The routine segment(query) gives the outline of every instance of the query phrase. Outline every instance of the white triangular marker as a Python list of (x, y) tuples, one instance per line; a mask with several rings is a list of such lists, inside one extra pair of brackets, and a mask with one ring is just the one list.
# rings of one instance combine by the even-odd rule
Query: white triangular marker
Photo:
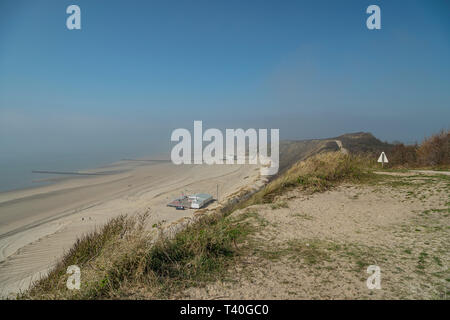
[(384, 152), (382, 152), (377, 161), (377, 162), (384, 163), (388, 163), (388, 160)]

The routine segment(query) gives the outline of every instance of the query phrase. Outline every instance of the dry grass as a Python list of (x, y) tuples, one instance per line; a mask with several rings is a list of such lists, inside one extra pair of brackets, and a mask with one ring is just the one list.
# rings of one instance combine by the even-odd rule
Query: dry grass
[(98, 268), (102, 271), (106, 271), (107, 267), (98, 267), (99, 261), (103, 261), (106, 255), (113, 262), (113, 256), (120, 255), (119, 246), (122, 251), (126, 247), (136, 247), (136, 242), (143, 230), (146, 215), (140, 216), (132, 219), (122, 215), (111, 220), (100, 229), (79, 238), (73, 246), (49, 273), (47, 276), (34, 283), (28, 291), (19, 295), (18, 299), (43, 299), (66, 298), (88, 298), (84, 291), (87, 289), (92, 290), (91, 286), (83, 284), (81, 292), (67, 290), (66, 283), (68, 276), (66, 273), (68, 266), (75, 265), (81, 269), (83, 275), (85, 270), (90, 270), (94, 268)]
[[(122, 216), (112, 220), (100, 230), (81, 238), (46, 277), (37, 282), (26, 292), (18, 296), (19, 299), (74, 299), (151, 298), (166, 298), (181, 289), (219, 279), (224, 273), (225, 268), (232, 262), (237, 252), (240, 241), (251, 231), (250, 227), (241, 221), (242, 217), (238, 219), (217, 215), (219, 216), (205, 216), (195, 223), (178, 233), (171, 239), (163, 237), (155, 241), (155, 237), (145, 230), (145, 215), (133, 218)], [(69, 265), (77, 265), (81, 270), (81, 290), (69, 290), (66, 286), (67, 276), (66, 271)]]
[(260, 203), (271, 203), (275, 197), (288, 189), (296, 187), (311, 193), (316, 192), (322, 192), (331, 188), (344, 181), (359, 182), (372, 176), (371, 169), (374, 163), (367, 157), (350, 155), (339, 152), (331, 152), (317, 155), (306, 160), (295, 163), (292, 167), (279, 177), (271, 182), (262, 190), (256, 194), (243, 205), (244, 206)]

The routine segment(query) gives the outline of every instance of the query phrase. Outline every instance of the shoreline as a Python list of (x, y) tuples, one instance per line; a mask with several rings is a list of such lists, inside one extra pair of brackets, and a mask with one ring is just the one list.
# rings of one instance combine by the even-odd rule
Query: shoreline
[[(2, 165), (4, 170), (0, 170), (0, 175), (7, 174), (8, 179), (2, 182), (5, 184), (0, 184), (0, 196), (4, 193), (15, 192), (28, 189), (37, 188), (58, 182), (73, 177), (73, 175), (91, 175), (91, 173), (110, 171), (105, 169), (122, 165), (124, 163), (132, 164), (137, 161), (143, 161), (147, 162), (154, 161), (158, 162), (164, 159), (163, 161), (170, 161), (165, 153), (159, 153), (154, 155), (137, 156), (133, 158), (123, 158), (123, 156), (118, 156), (112, 158), (108, 157), (102, 160), (96, 159), (95, 158), (90, 161), (75, 161), (72, 165), (61, 166), (55, 165), (53, 161), (38, 161), (33, 164), (27, 162), (20, 164), (20, 171), (13, 165), (14, 159), (7, 161), (0, 159)], [(11, 179), (12, 175), (16, 178)], [(140, 163), (134, 163), (136, 166)]]

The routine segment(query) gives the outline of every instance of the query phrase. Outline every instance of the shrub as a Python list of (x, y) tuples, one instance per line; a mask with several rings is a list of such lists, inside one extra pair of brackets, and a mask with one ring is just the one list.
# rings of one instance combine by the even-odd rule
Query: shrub
[(392, 166), (402, 166), (409, 167), (417, 165), (417, 151), (418, 147), (416, 143), (416, 145), (409, 145), (405, 146), (404, 144), (400, 143), (394, 146), (388, 153), (389, 164)]
[(423, 141), (417, 151), (418, 161), (420, 165), (431, 166), (441, 166), (450, 164), (450, 130), (445, 131), (443, 130), (438, 133)]

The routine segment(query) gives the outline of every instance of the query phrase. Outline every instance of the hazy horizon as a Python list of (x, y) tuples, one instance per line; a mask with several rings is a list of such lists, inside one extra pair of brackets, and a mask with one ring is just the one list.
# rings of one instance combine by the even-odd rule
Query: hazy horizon
[(5, 1), (0, 4), (0, 157), (2, 184), (14, 184), (7, 177), (56, 163), (53, 170), (90, 168), (129, 157), (159, 154), (171, 150), (170, 133), (177, 128), (192, 129), (194, 120), (202, 120), (205, 128), (279, 128), (281, 139), (328, 138), (351, 132), (370, 132), (383, 141), (413, 143), (450, 126), (450, 35), (449, 4), (445, 1), (375, 1), (381, 7), (382, 30), (367, 30), (366, 25), (368, 1), (282, 1), (195, 1), (76, 1), (81, 10), (82, 30), (66, 29), (67, 8), (73, 1)]

